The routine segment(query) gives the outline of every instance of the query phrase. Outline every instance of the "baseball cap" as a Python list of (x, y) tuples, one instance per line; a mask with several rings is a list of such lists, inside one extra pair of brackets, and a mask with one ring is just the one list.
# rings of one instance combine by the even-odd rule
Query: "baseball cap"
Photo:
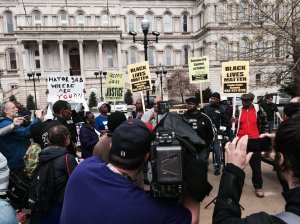
[(136, 158), (143, 155), (150, 150), (151, 142), (151, 134), (148, 128), (145, 123), (138, 119), (131, 119), (126, 121), (125, 121), (120, 125), (116, 128), (112, 134), (112, 142), (111, 153), (123, 159), (131, 159)]
[(107, 104), (109, 107), (109, 103), (108, 103), (104, 101), (99, 103), (98, 103), (97, 107), (98, 109), (101, 108), (102, 105)]
[(244, 94), (241, 96), (241, 100), (248, 101), (249, 100), (253, 100), (255, 96), (254, 95), (253, 93), (246, 93), (248, 94)]

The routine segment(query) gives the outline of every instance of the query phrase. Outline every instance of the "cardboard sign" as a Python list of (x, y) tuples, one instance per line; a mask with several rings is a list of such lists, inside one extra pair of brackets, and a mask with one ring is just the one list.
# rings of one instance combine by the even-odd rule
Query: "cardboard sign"
[(139, 63), (133, 64), (128, 65), (128, 71), (129, 79), (131, 84), (132, 92), (137, 92), (147, 90), (151, 90), (151, 76), (149, 68), (149, 64), (148, 61), (144, 61)]
[(233, 61), (229, 62), (223, 62), (222, 65), (222, 91), (225, 95), (226, 94), (247, 93), (249, 88), (249, 61)]
[(80, 76), (61, 76), (49, 75), (47, 84), (49, 93), (48, 94), (48, 102), (55, 102), (59, 100), (63, 100), (67, 101), (71, 100), (75, 102), (82, 102), (84, 99), (84, 95), (83, 91), (84, 89), (85, 81), (84, 77)]
[(124, 101), (124, 96), (125, 80), (124, 82), (125, 77), (125, 73), (121, 72), (110, 72), (112, 73), (108, 73), (106, 77), (106, 88), (105, 99), (108, 101)]
[(209, 71), (209, 60), (208, 56), (203, 56), (205, 57), (197, 57), (189, 58), (189, 71), (190, 83), (198, 83), (207, 82), (210, 80)]

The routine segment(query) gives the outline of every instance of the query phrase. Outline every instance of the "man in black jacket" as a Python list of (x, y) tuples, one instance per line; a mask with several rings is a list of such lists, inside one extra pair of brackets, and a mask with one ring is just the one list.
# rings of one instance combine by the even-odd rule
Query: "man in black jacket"
[(196, 132), (200, 138), (204, 140), (206, 142), (206, 146), (209, 147), (214, 137), (214, 131), (212, 122), (210, 118), (205, 114), (201, 112), (197, 108), (199, 104), (199, 100), (195, 97), (191, 97), (191, 98), (186, 99), (187, 106), (187, 110), (183, 115), (183, 120), (187, 122)]
[[(204, 107), (204, 113), (209, 116), (216, 130), (213, 143), (214, 161), (214, 175), (220, 175), (220, 153), (221, 155), (220, 147), (220, 143), (218, 139), (218, 132), (220, 132), (220, 127), (223, 126), (227, 128), (228, 130), (230, 127), (230, 123), (228, 119), (228, 117), (225, 110), (220, 104), (220, 95), (218, 92), (214, 92), (211, 97), (210, 100), (210, 104)], [(209, 152), (208, 151), (206, 160), (208, 161), (209, 156)]]
[[(241, 219), (241, 211), (239, 201), (244, 183), (245, 174), (243, 170), (244, 170), (252, 155), (252, 152), (248, 153), (246, 152), (247, 148), (248, 136), (243, 136), (236, 146), (237, 138), (234, 139), (232, 143), (227, 143), (226, 147), (227, 155), (227, 164), (221, 178), (219, 192), (217, 198), (213, 216), (213, 224), (224, 224), (228, 223), (233, 224), (238, 223), (253, 224), (262, 223), (266, 224), (285, 223), (300, 223), (300, 153), (299, 149), (300, 141), (300, 118), (292, 118), (280, 124), (275, 137), (273, 155), (275, 162), (275, 170), (278, 178), (283, 188), (283, 195), (286, 201), (285, 212), (275, 215), (270, 215), (264, 212), (249, 215), (245, 218)], [(264, 134), (259, 137), (274, 137), (274, 134)]]

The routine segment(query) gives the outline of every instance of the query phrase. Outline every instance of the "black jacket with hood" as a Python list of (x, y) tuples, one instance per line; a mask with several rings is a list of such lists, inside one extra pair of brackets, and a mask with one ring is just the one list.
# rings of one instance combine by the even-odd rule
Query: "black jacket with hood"
[[(55, 187), (56, 185), (54, 200), (56, 202), (63, 203), (64, 197), (65, 188), (69, 177), (69, 175), (67, 167), (67, 163), (68, 161), (68, 165), (70, 173), (71, 174), (74, 169), (77, 165), (75, 158), (72, 154), (69, 154), (66, 149), (56, 146), (49, 146), (40, 152), (39, 157), (39, 161), (42, 163), (47, 162), (53, 160), (53, 165), (55, 181)], [(68, 157), (65, 155), (68, 153)], [(67, 157), (67, 161), (66, 160)]]

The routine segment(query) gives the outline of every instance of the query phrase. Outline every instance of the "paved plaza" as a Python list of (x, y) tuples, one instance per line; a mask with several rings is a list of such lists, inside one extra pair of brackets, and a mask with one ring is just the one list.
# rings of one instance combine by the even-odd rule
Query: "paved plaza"
[[(250, 214), (255, 212), (264, 211), (270, 214), (275, 214), (283, 211), (284, 209), (285, 202), (281, 194), (282, 188), (277, 179), (275, 171), (272, 171), (273, 167), (263, 162), (262, 163), (262, 171), (264, 184), (263, 188), (265, 192), (265, 198), (259, 198), (255, 196), (254, 191), (251, 180), (252, 174), (250, 166), (248, 165), (245, 170), (246, 174), (245, 183), (240, 203), (246, 210), (242, 210), (242, 218)], [(209, 182), (213, 185), (213, 189), (209, 196), (201, 203), (200, 218), (200, 224), (212, 224), (212, 217), (214, 206), (213, 202), (207, 209), (204, 208), (217, 194), (219, 187), (219, 183), (221, 176), (213, 176), (213, 168), (210, 163), (208, 176)]]

